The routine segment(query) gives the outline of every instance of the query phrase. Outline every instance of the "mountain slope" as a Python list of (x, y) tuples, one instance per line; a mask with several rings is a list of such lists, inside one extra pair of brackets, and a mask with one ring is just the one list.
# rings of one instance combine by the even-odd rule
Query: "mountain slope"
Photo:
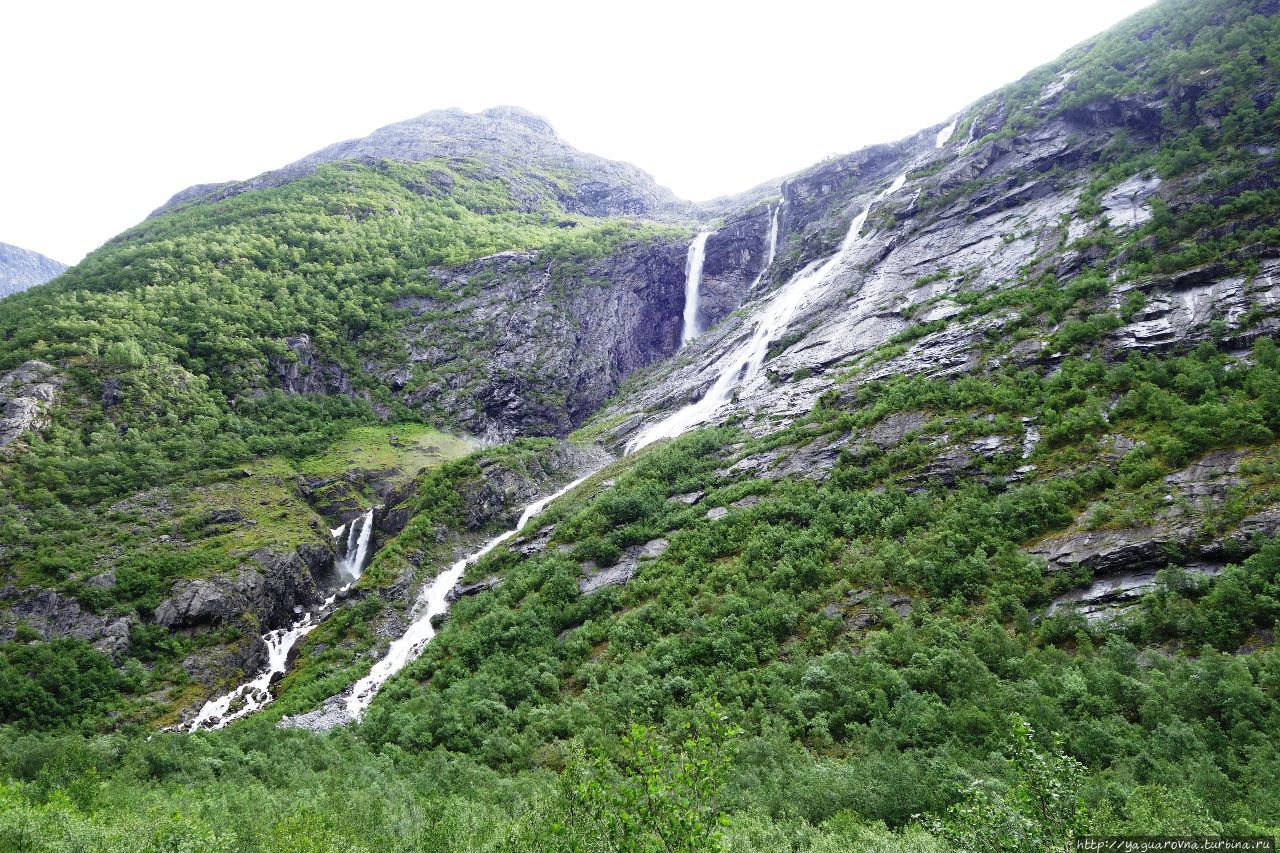
[[(81, 846), (117, 846), (168, 832), (231, 849), (282, 849), (299, 837), (323, 849), (1051, 849), (1083, 834), (1275, 835), (1280, 827), (1276, 623), (1280, 552), (1280, 388), (1277, 189), (1279, 27), (1276, 3), (1165, 1), (960, 112), (953, 123), (817, 165), (707, 227), (708, 332), (677, 349), (687, 228), (578, 219), (555, 192), (533, 200), (493, 160), (330, 164), (278, 186), (190, 204), (156, 217), (0, 318), (6, 367), (42, 357), (6, 381), (31, 415), (6, 470), (6, 557), (14, 569), (5, 620), (18, 642), (5, 646), (5, 764), (14, 838), (48, 838), (53, 827)], [(222, 732), (93, 740), (64, 734), (182, 722), (207, 698), (264, 669), (254, 631), (284, 626), (270, 600), (314, 602), (335, 555), (324, 529), (374, 505), (375, 552), (359, 580), (291, 650), (266, 708)], [(464, 570), (438, 634), (376, 697), (359, 723), (322, 734), (349, 689), (430, 613), (412, 606), (458, 559), (515, 522), (520, 506), (605, 462), (614, 458)], [(493, 434), (576, 432), (484, 449), (415, 470), (401, 434), (410, 419)], [(14, 677), (38, 668), (63, 674), (64, 690)], [(538, 381), (493, 383), (524, 365)]]
[(369, 136), (328, 146), (282, 168), (244, 182), (195, 186), (179, 193), (153, 216), (193, 201), (218, 201), (243, 192), (279, 186), (312, 174), (323, 164), (338, 162), (418, 162), (459, 157), (481, 160), (493, 168), (512, 192), (535, 204), (550, 193), (567, 212), (593, 217), (638, 216), (654, 219), (690, 213), (690, 205), (679, 201), (636, 166), (581, 152), (561, 140), (548, 120), (517, 107), (501, 106), (470, 114), (458, 109), (438, 110), (376, 130)]
[(56, 277), (66, 270), (66, 266), (43, 255), (8, 244), (0, 243), (0, 298), (16, 293), (46, 282)]

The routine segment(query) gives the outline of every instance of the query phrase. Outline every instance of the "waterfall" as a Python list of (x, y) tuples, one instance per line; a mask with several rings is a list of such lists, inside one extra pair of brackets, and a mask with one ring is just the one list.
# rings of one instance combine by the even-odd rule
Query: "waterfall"
[(937, 134), (935, 148), (941, 149), (950, 139), (957, 125), (958, 119), (954, 120)]
[[(374, 510), (370, 509), (366, 514), (351, 523), (347, 538), (345, 554), (339, 558), (336, 565), (340, 575), (350, 584), (358, 579), (365, 563), (372, 532)], [(336, 540), (341, 535), (343, 528), (339, 528), (333, 533)]]
[[(856, 243), (873, 204), (904, 186), (905, 175), (900, 175), (854, 218), (838, 250), (830, 259), (811, 262), (772, 295), (759, 311), (750, 339), (721, 357), (712, 366), (718, 375), (714, 385), (700, 400), (681, 409), (643, 431), (626, 449), (629, 454), (660, 438), (676, 436), (714, 416), (736, 387), (754, 379), (763, 367), (769, 343), (783, 334), (806, 296), (842, 264)], [(384, 684), (417, 657), (436, 634), (432, 619), (448, 612), (448, 593), (457, 585), (468, 567), (504, 543), (551, 503), (584, 482), (595, 470), (525, 507), (515, 527), (487, 541), (481, 548), (458, 560), (423, 587), (414, 605), (408, 626), (366, 676), (313, 712), (281, 720), (282, 726), (321, 730), (358, 720)], [(271, 700), (267, 689), (275, 672), (283, 672), (290, 646), (314, 627), (316, 617), (308, 614), (291, 628), (264, 636), (271, 651), (271, 668), (253, 682), (238, 689), (247, 701), (243, 709), (228, 713), (231, 699), (224, 698), (212, 714), (202, 711), (192, 729), (200, 727), (205, 719), (214, 720), (213, 728), (250, 713)], [(686, 339), (696, 332), (697, 294), (708, 231), (697, 235), (690, 247), (687, 264), (685, 317)], [(372, 521), (371, 514), (363, 519), (332, 531), (336, 539), (347, 533), (347, 559), (361, 569)], [(779, 207), (772, 211), (767, 257), (762, 276), (776, 253)]]
[(873, 204), (899, 189), (905, 182), (905, 174), (898, 177), (854, 218), (838, 251), (824, 262), (814, 261), (776, 291), (758, 314), (752, 337), (745, 343), (719, 358), (713, 366), (718, 377), (708, 392), (699, 400), (680, 409), (644, 430), (627, 445), (627, 452), (631, 453), (659, 439), (675, 437), (708, 420), (729, 400), (735, 388), (748, 383), (758, 375), (766, 358), (769, 343), (782, 336), (806, 295), (827, 278), (842, 262), (859, 239), (859, 235)]
[(779, 213), (784, 202), (780, 202), (778, 206), (772, 209), (770, 225), (765, 260), (747, 293), (752, 293), (760, 283), (775, 258), (779, 223)]
[(341, 541), (346, 531), (346, 552), (334, 562), (339, 575), (346, 582), (316, 609), (304, 613), (288, 627), (269, 631), (261, 638), (267, 649), (267, 664), (254, 678), (220, 697), (207, 701), (191, 722), (184, 727), (188, 731), (219, 729), (262, 708), (272, 700), (270, 686), (275, 677), (286, 672), (289, 654), (297, 642), (313, 630), (332, 607), (338, 596), (358, 580), (365, 566), (372, 532), (374, 510), (370, 509), (361, 517), (330, 531), (334, 540)]
[(555, 493), (537, 500), (526, 506), (515, 527), (490, 540), (478, 550), (454, 563), (449, 569), (439, 575), (424, 588), (414, 606), (412, 621), (401, 636), (390, 644), (386, 655), (374, 665), (369, 674), (355, 684), (346, 698), (345, 708), (349, 719), (357, 719), (384, 683), (417, 657), (435, 634), (431, 621), (434, 616), (445, 613), (448, 608), (447, 594), (459, 581), (467, 567), (483, 557), (521, 529), (550, 503), (570, 491), (591, 476), (594, 470), (570, 483)]
[(690, 341), (697, 337), (701, 332), (699, 325), (699, 290), (704, 262), (706, 242), (712, 232), (700, 232), (690, 244), (686, 261), (686, 274), (682, 334), (682, 343)]

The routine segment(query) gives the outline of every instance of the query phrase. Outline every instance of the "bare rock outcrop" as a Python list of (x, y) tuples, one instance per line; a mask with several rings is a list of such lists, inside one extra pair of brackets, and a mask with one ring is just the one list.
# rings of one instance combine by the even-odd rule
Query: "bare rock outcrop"
[(53, 366), (41, 361), (31, 360), (0, 376), (0, 452), (32, 430), (39, 430), (48, 424), (48, 413), (66, 380)]

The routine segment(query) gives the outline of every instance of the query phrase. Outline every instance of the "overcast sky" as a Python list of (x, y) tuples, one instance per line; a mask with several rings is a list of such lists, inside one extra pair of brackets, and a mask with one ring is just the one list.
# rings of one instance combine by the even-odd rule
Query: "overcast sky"
[(251, 177), (329, 144), (435, 108), (518, 104), (548, 117), (564, 138), (581, 149), (636, 163), (684, 198), (701, 199), (737, 192), (835, 153), (897, 138), (944, 119), (983, 95), (1147, 5), (1146, 0), (939, 0), (727, 2), (467, 2), (277, 2), (70, 2), (16, 0), (0, 8), (0, 239), (72, 263), (189, 184)]

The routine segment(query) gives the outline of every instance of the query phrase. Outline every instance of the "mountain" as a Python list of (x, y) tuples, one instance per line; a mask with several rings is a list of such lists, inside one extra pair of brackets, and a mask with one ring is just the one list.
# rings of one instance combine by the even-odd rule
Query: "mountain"
[(544, 121), (516, 109), (434, 113), (329, 149), (248, 183), (191, 190), (51, 283), (0, 303), (0, 549), (0, 710), (7, 839), (91, 849), (160, 846), (167, 838), (237, 849), (420, 849), (1047, 850), (1090, 835), (1267, 836), (1277, 834), (1275, 632), (1280, 561), (1280, 169), (1280, 6), (1270, 0), (1165, 0), (912, 137), (849, 153), (710, 208), (673, 201), (639, 171), (573, 152)]
[(66, 270), (66, 266), (43, 255), (8, 244), (0, 243), (0, 298), (16, 293), (46, 282), (56, 277)]
[(670, 191), (657, 185), (651, 176), (632, 165), (581, 152), (564, 142), (547, 120), (519, 107), (499, 106), (472, 115), (458, 109), (439, 110), (378, 129), (366, 137), (330, 145), (286, 166), (243, 182), (199, 185), (180, 192), (152, 215), (162, 213), (194, 201), (215, 201), (252, 190), (276, 187), (315, 173), (320, 165), (338, 162), (417, 162), (460, 157), (484, 162), (502, 179), (508, 191), (522, 193), (532, 203), (552, 194), (565, 210), (587, 216), (639, 216), (657, 218), (691, 213), (691, 205), (677, 200)]

